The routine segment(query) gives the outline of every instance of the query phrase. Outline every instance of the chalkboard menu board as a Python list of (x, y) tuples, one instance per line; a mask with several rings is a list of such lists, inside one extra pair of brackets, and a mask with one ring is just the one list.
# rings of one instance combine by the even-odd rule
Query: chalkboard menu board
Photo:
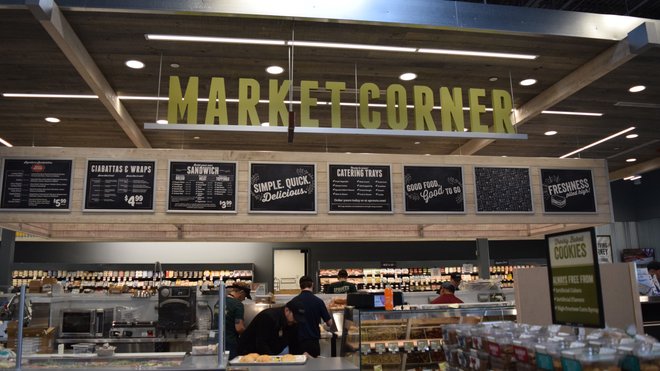
[(596, 212), (595, 194), (591, 170), (573, 169), (541, 169), (541, 182), (543, 190), (544, 207), (544, 211), (548, 213), (592, 213)]
[(312, 164), (257, 163), (250, 163), (249, 202), (249, 212), (316, 213), (316, 166)]
[(392, 204), (391, 170), (389, 165), (346, 165), (330, 164), (329, 169), (329, 212), (384, 213), (391, 213), (393, 209)]
[(56, 210), (67, 211), (71, 208), (70, 201), (72, 170), (72, 160), (19, 159), (3, 159), (1, 209), (24, 210)]
[(155, 161), (123, 161), (101, 160), (88, 160), (87, 167), (84, 207), (84, 211), (153, 211), (155, 169)]
[(236, 163), (200, 162), (202, 161), (188, 162), (171, 161), (169, 168), (168, 203), (168, 211), (217, 212), (236, 212)]
[(533, 207), (530, 177), (528, 168), (477, 167), (474, 168), (475, 180), (477, 212), (508, 213), (529, 213), (533, 212)]
[(460, 167), (416, 166), (404, 166), (404, 197), (405, 211), (412, 213), (435, 213), (456, 212), (461, 213), (465, 211), (464, 206), (464, 196), (462, 168)]

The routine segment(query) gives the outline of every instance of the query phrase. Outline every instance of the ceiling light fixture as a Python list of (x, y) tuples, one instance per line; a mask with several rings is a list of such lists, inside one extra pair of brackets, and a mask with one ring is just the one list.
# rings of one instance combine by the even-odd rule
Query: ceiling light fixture
[(562, 156), (559, 157), (561, 158), (565, 158), (585, 150), (599, 144), (619, 136), (631, 131), (635, 129), (635, 127), (630, 127), (626, 129), (609, 136), (605, 138), (601, 139), (586, 146), (569, 153)]
[(263, 39), (235, 38), (221, 37), (190, 36), (181, 35), (144, 34), (147, 40), (168, 41), (175, 41), (198, 42), (221, 43), (249, 44), (266, 45), (278, 45), (285, 46), (287, 42), (283, 40)]
[(145, 67), (145, 64), (142, 62), (138, 60), (127, 60), (125, 63), (126, 66), (133, 69), (141, 69)]
[(172, 63), (171, 62), (170, 67), (175, 68), (179, 68), (180, 66), (180, 64), (176, 63)]
[(643, 85), (636, 85), (638, 86), (634, 86), (630, 88), (629, 87), (629, 92), (634, 93), (640, 92), (645, 90), (647, 88)]
[(625, 160), (627, 161), (625, 162), (634, 162), (638, 160), (635, 158), (629, 158)]
[(415, 141), (414, 144), (417, 145), (418, 145), (422, 143), (418, 141)]
[(12, 147), (14, 146), (2, 138), (0, 138), (0, 143), (1, 143), (6, 146), (8, 147)]
[(260, 126), (265, 127), (266, 127), (270, 126), (269, 122), (264, 122), (260, 124)]
[(274, 65), (266, 68), (266, 72), (270, 74), (275, 75), (281, 74), (284, 70), (283, 68), (279, 66)]
[(559, 132), (552, 130), (548, 131), (547, 131), (543, 134), (547, 136), (552, 136), (557, 134)]
[(46, 121), (50, 123), (59, 123), (61, 120), (59, 118), (53, 117), (46, 117), (45, 120)]
[(603, 113), (591, 112), (584, 112), (564, 111), (557, 111), (546, 110), (542, 111), (542, 114), (547, 114), (566, 115), (587, 116), (596, 116), (598, 117), (603, 116)]
[(468, 56), (501, 58), (518, 59), (533, 60), (539, 57), (537, 55), (518, 54), (512, 53), (484, 52), (482, 51), (472, 51), (460, 50), (442, 49), (420, 48), (417, 51), (420, 53), (436, 54)]
[(194, 136), (193, 138), (194, 140), (198, 140), (201, 138), (198, 136)]
[(402, 74), (399, 77), (399, 79), (405, 81), (409, 81), (413, 80), (417, 78), (417, 74), (411, 72), (407, 72)]
[(96, 95), (92, 95), (70, 94), (42, 94), (20, 93), (3, 93), (3, 97), (12, 98), (53, 98), (60, 99), (58, 98), (79, 99), (96, 99), (99, 97)]
[(537, 80), (535, 79), (531, 79), (531, 78), (529, 79), (525, 79), (519, 82), (520, 85), (523, 86), (529, 86), (533, 85), (537, 83)]
[(310, 47), (328, 48), (345, 49), (370, 50), (377, 51), (407, 52), (414, 52), (418, 49), (410, 47), (403, 47), (380, 45), (358, 44), (327, 42), (303, 41), (299, 41), (287, 41), (287, 46)]
[(164, 125), (168, 124), (168, 120), (162, 119), (156, 120), (156, 123), (159, 124)]
[(625, 136), (627, 137), (625, 138), (629, 139), (633, 139), (638, 137), (640, 135), (636, 134), (630, 134)]
[(637, 180), (642, 178), (642, 176), (641, 175), (637, 175), (637, 176), (630, 177), (628, 180), (632, 181)]
[(493, 82), (497, 81), (498, 79), (498, 77), (494, 76), (491, 77), (490, 78), (489, 76), (488, 81)]

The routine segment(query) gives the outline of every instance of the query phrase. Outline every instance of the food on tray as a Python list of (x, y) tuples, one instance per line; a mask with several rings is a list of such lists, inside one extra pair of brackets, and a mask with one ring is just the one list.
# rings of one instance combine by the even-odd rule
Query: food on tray
[(259, 363), (268, 363), (273, 361), (274, 359), (274, 358), (268, 355), (261, 355), (256, 358), (256, 362)]
[(256, 362), (257, 358), (258, 356), (259, 358), (259, 354), (255, 353), (250, 353), (250, 354), (242, 356), (240, 359), (241, 362), (249, 363)]
[(280, 359), (284, 362), (293, 362), (297, 361), (297, 357), (294, 355), (290, 354), (286, 354)]

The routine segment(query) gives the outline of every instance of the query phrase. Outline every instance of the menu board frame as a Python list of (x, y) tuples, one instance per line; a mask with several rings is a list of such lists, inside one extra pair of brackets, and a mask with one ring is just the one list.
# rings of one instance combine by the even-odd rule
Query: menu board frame
[[(361, 164), (339, 163), (327, 163), (328, 185), (328, 194), (327, 198), (328, 204), (328, 214), (394, 214), (394, 194), (393, 189), (392, 168), (392, 164)], [(380, 167), (387, 168), (389, 175), (389, 210), (366, 210), (368, 209), (360, 210), (358, 206), (351, 210), (332, 210), (332, 198), (331, 194), (332, 188), (331, 184), (333, 177), (331, 171), (331, 166), (364, 167)]]
[[(466, 214), (466, 189), (464, 179), (464, 168), (460, 165), (446, 165), (442, 166), (438, 165), (427, 165), (407, 164), (402, 165), (402, 192), (404, 212), (407, 214)], [(460, 169), (460, 184), (462, 192), (462, 211), (439, 210), (419, 211), (412, 211), (408, 210), (407, 201), (407, 196), (408, 192), (406, 189), (406, 167), (428, 168), (439, 169)]]
[[(236, 214), (238, 209), (237, 200), (238, 189), (237, 191), (238, 161), (219, 161), (197, 160), (185, 160), (169, 159), (168, 164), (167, 190), (166, 201), (167, 199), (166, 211), (168, 213), (213, 213)], [(217, 205), (215, 209), (188, 209), (184, 210), (180, 209), (172, 209), (172, 203), (170, 198), (171, 194), (172, 167), (174, 163), (190, 164), (221, 165), (234, 165), (233, 182), (233, 191), (234, 193), (232, 197), (233, 209), (226, 210)]]
[[(603, 297), (600, 276), (595, 228), (581, 229), (545, 235), (548, 270), (548, 280), (551, 303), (552, 320), (554, 324), (599, 328), (605, 328)], [(564, 294), (571, 295), (570, 300), (561, 300), (571, 304), (576, 303), (580, 300), (592, 300), (587, 295), (591, 294), (596, 296), (595, 301), (598, 308), (597, 318), (591, 317), (591, 323), (583, 320), (566, 320), (567, 315), (558, 313), (557, 307), (564, 304), (557, 304), (555, 292), (555, 280), (558, 285), (567, 286)], [(580, 249), (577, 245), (586, 238), (585, 234), (589, 235), (587, 239), (591, 245), (589, 249)], [(553, 263), (554, 259), (558, 261), (565, 259), (572, 259), (574, 263), (559, 266)], [(578, 285), (591, 287), (592, 292), (585, 293), (582, 289), (574, 288)], [(593, 283), (581, 282), (588, 278), (590, 272), (593, 276)], [(559, 243), (572, 243), (572, 245), (566, 244), (564, 249), (558, 248)], [(590, 252), (591, 256), (579, 256), (586, 252)], [(566, 237), (563, 241), (555, 239)], [(558, 254), (553, 256), (552, 249)], [(551, 246), (555, 241), (557, 245)], [(590, 267), (593, 271), (589, 272)], [(574, 273), (569, 275), (566, 273)]]
[[(491, 166), (473, 165), (472, 170), (473, 175), (474, 197), (475, 214), (535, 214), (534, 191), (532, 185), (532, 179), (531, 168), (526, 166)], [(476, 173), (478, 168), (484, 168), (507, 169), (527, 169), (527, 174), (530, 198), (531, 210), (515, 211), (479, 211), (479, 201), (478, 192), (477, 177)]]
[[(29, 212), (37, 211), (42, 212), (71, 212), (72, 208), (73, 172), (74, 172), (74, 160), (71, 158), (52, 158), (48, 159), (42, 158), (37, 159), (30, 157), (9, 157), (2, 159), (2, 172), (0, 180), (0, 212), (6, 211)], [(68, 206), (65, 208), (55, 208), (57, 207), (49, 208), (5, 208), (1, 207), (5, 200), (5, 174), (7, 167), (7, 161), (60, 161), (69, 163), (68, 186), (67, 202)]]
[[(539, 168), (539, 173), (543, 202), (543, 211), (544, 213), (553, 215), (558, 214), (568, 215), (572, 214), (574, 215), (597, 214), (598, 210), (598, 207), (596, 199), (596, 188), (592, 169), (580, 168)], [(548, 203), (552, 206), (553, 202), (551, 198), (546, 201), (546, 188), (543, 171), (546, 171), (579, 172), (589, 173), (589, 180), (591, 188), (591, 201), (593, 204), (593, 210), (583, 211), (575, 211), (549, 210)], [(569, 203), (566, 201), (571, 199), (569, 198), (565, 198), (564, 202)]]
[[(279, 162), (257, 161), (249, 161), (248, 166), (249, 179), (247, 183), (248, 213), (253, 214), (266, 214), (264, 213), (273, 214), (318, 214), (318, 200), (317, 163), (301, 162)], [(313, 185), (314, 189), (313, 202), (313, 210), (307, 210), (303, 211), (297, 210), (258, 209), (254, 208), (252, 192), (253, 179), (254, 177), (253, 170), (253, 165), (282, 166), (292, 166), (311, 167), (313, 171), (312, 173), (314, 178)]]
[[(99, 212), (122, 213), (128, 212), (145, 213), (152, 213), (155, 211), (155, 207), (157, 188), (157, 179), (158, 172), (157, 165), (157, 161), (153, 159), (119, 159), (97, 158), (90, 158), (86, 160), (85, 167), (85, 174), (83, 186), (83, 212)], [(88, 208), (88, 201), (87, 203), (88, 193), (89, 169), (90, 163), (96, 161), (121, 163), (140, 162), (149, 162), (153, 164), (153, 177), (151, 197), (151, 207), (148, 209), (140, 209), (128, 208), (124, 209), (116, 208)]]

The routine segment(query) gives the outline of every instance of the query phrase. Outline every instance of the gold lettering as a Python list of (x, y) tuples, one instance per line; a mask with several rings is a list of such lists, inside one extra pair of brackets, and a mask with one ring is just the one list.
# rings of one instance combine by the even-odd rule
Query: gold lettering
[(278, 115), (281, 120), (283, 126), (288, 126), (288, 122), (289, 118), (287, 109), (284, 101), (290, 88), (290, 80), (283, 81), (281, 86), (278, 87), (278, 81), (274, 79), (269, 79), (269, 126), (280, 126)]
[(249, 115), (250, 123), (252, 125), (260, 125), (260, 122), (256, 108), (259, 101), (260, 93), (260, 87), (258, 81), (254, 79), (240, 78), (239, 81), (239, 94), (238, 117), (238, 125), (247, 125), (247, 120)]
[(414, 96), (415, 118), (415, 129), (423, 131), (426, 130), (433, 131), (437, 130), (431, 113), (433, 108), (433, 92), (428, 86), (414, 86)]
[(470, 127), (473, 132), (477, 132), (488, 133), (488, 127), (480, 123), (480, 115), (484, 113), (486, 108), (484, 105), (479, 104), (479, 98), (485, 96), (485, 89), (470, 88), (469, 91), (470, 122)]
[(387, 122), (389, 127), (394, 130), (405, 130), (408, 125), (407, 102), (407, 97), (405, 88), (399, 84), (393, 84), (388, 87), (386, 92), (387, 106)]
[(178, 76), (170, 76), (168, 110), (168, 123), (173, 124), (178, 123), (179, 119), (184, 117), (187, 112), (187, 124), (197, 124), (197, 110), (198, 84), (199, 78), (195, 76), (190, 76), (186, 88), (185, 98), (183, 96), (180, 82)]
[(346, 90), (346, 83), (342, 82), (326, 82), (325, 88), (331, 91), (331, 127), (336, 128), (341, 128), (341, 112), (340, 97), (341, 91)]
[(310, 116), (310, 107), (317, 105), (317, 98), (311, 97), (310, 94), (310, 90), (318, 88), (318, 81), (306, 81), (304, 79), (301, 83), (301, 95), (300, 114), (301, 118), (300, 120), (301, 126), (306, 127), (319, 127), (319, 119), (312, 119)]
[(209, 100), (207, 106), (205, 121), (205, 124), (212, 125), (215, 123), (215, 118), (218, 118), (218, 125), (228, 125), (225, 83), (224, 78), (213, 77), (211, 81), (209, 95)]
[(512, 112), (512, 99), (509, 93), (504, 90), (494, 89), (492, 92), (492, 101), (493, 115), (494, 129), (496, 133), (507, 133), (511, 134), (515, 133), (511, 120)]
[(450, 131), (454, 130), (460, 132), (464, 132), (464, 117), (463, 113), (462, 90), (461, 88), (453, 88), (453, 93), (450, 93), (449, 88), (445, 87), (441, 87), (440, 91), (441, 113), (442, 131)]
[(373, 83), (365, 83), (360, 86), (359, 97), (360, 104), (359, 108), (360, 120), (361, 126), (367, 129), (379, 129), (381, 122), (381, 114), (378, 112), (373, 112), (373, 115), (370, 115), (369, 106), (370, 97), (377, 100), (380, 96), (380, 91), (377, 85)]

